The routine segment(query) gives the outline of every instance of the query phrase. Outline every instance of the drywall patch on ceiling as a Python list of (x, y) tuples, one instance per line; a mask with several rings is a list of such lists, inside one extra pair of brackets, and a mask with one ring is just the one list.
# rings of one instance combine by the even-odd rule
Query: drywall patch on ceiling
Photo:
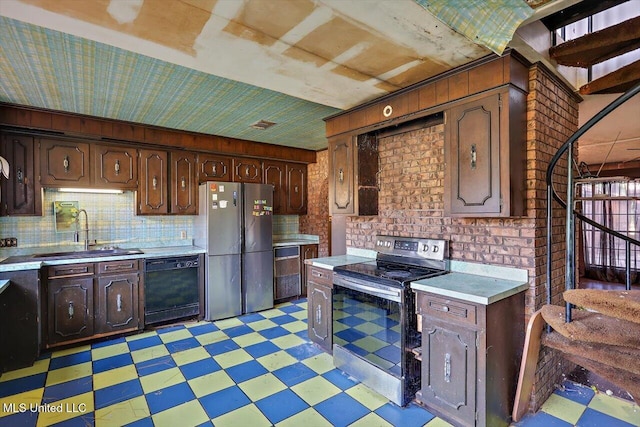
[(116, 20), (120, 24), (128, 24), (133, 22), (139, 15), (144, 0), (111, 0), (107, 9), (107, 11), (112, 18)]

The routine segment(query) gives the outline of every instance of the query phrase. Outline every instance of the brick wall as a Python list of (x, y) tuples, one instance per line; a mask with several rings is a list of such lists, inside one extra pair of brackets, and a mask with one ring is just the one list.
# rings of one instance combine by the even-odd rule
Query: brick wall
[(328, 188), (328, 150), (324, 150), (316, 153), (316, 163), (309, 164), (307, 168), (308, 178), (308, 203), (307, 214), (300, 217), (300, 232), (306, 234), (311, 234), (318, 235), (320, 239), (319, 250), (319, 257), (324, 257), (329, 256), (329, 233)]
[[(522, 268), (529, 272), (529, 288), (526, 293), (526, 319), (546, 302), (546, 168), (557, 150), (578, 127), (578, 101), (544, 66), (533, 66), (530, 71), (530, 90), (527, 100), (526, 170), (526, 216), (510, 218), (453, 218), (444, 216), (444, 124), (379, 139), (380, 169), (379, 216), (349, 217), (347, 221), (347, 247), (373, 249), (375, 234), (442, 238), (450, 241), (451, 259)], [(531, 407), (536, 410), (551, 393), (568, 366), (561, 357), (553, 352), (542, 349)], [(553, 222), (553, 265), (552, 300), (559, 303), (564, 285), (564, 212), (555, 208)], [(566, 191), (566, 185), (562, 186), (562, 176), (566, 176), (566, 160), (556, 168), (555, 180), (558, 189)]]

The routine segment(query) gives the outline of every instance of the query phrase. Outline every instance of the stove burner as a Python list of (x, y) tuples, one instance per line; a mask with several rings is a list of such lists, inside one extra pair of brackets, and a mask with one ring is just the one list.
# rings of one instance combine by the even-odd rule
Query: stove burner
[(384, 277), (392, 279), (400, 279), (410, 277), (412, 274), (412, 272), (404, 270), (389, 270), (391, 271), (386, 271), (381, 274), (381, 277)]

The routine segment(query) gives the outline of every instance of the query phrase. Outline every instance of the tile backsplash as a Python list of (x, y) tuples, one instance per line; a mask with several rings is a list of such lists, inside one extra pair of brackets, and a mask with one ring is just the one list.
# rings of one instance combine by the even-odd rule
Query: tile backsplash
[[(78, 201), (78, 208), (87, 210), (89, 222), (89, 239), (103, 245), (119, 245), (123, 247), (147, 247), (157, 245), (192, 244), (195, 216), (139, 216), (135, 214), (135, 192), (126, 192), (119, 194), (64, 193), (46, 188), (44, 195), (42, 217), (17, 216), (11, 217), (0, 217), (0, 237), (17, 237), (19, 250), (23, 248), (54, 246), (81, 245), (85, 237), (82, 231), (79, 236), (80, 243), (74, 243), (74, 232), (56, 232), (53, 203), (56, 201)], [(299, 217), (295, 215), (275, 215), (273, 223), (273, 235), (299, 234)], [(0, 255), (9, 251), (15, 251), (15, 249), (0, 249)], [(84, 216), (80, 216), (81, 228), (84, 227)]]
[[(0, 217), (0, 237), (16, 237), (18, 241), (18, 248), (74, 245), (74, 232), (56, 232), (53, 201), (78, 201), (78, 208), (87, 210), (89, 225), (89, 240), (97, 240), (98, 244), (110, 244), (126, 246), (148, 246), (154, 242), (163, 242), (181, 240), (190, 243), (193, 236), (193, 224), (194, 220), (192, 216), (139, 216), (135, 214), (135, 192), (116, 194), (64, 193), (48, 189), (44, 192), (43, 217)], [(84, 227), (84, 216), (80, 217), (81, 228)], [(80, 242), (84, 241), (84, 232), (80, 232)], [(187, 239), (180, 239), (183, 234)]]

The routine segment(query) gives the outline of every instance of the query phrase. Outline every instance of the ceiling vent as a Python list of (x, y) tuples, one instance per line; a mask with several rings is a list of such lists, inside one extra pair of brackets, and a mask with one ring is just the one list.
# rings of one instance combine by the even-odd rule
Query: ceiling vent
[(264, 120), (259, 120), (259, 121), (251, 125), (249, 125), (253, 128), (261, 130), (264, 130), (275, 125), (276, 123)]

